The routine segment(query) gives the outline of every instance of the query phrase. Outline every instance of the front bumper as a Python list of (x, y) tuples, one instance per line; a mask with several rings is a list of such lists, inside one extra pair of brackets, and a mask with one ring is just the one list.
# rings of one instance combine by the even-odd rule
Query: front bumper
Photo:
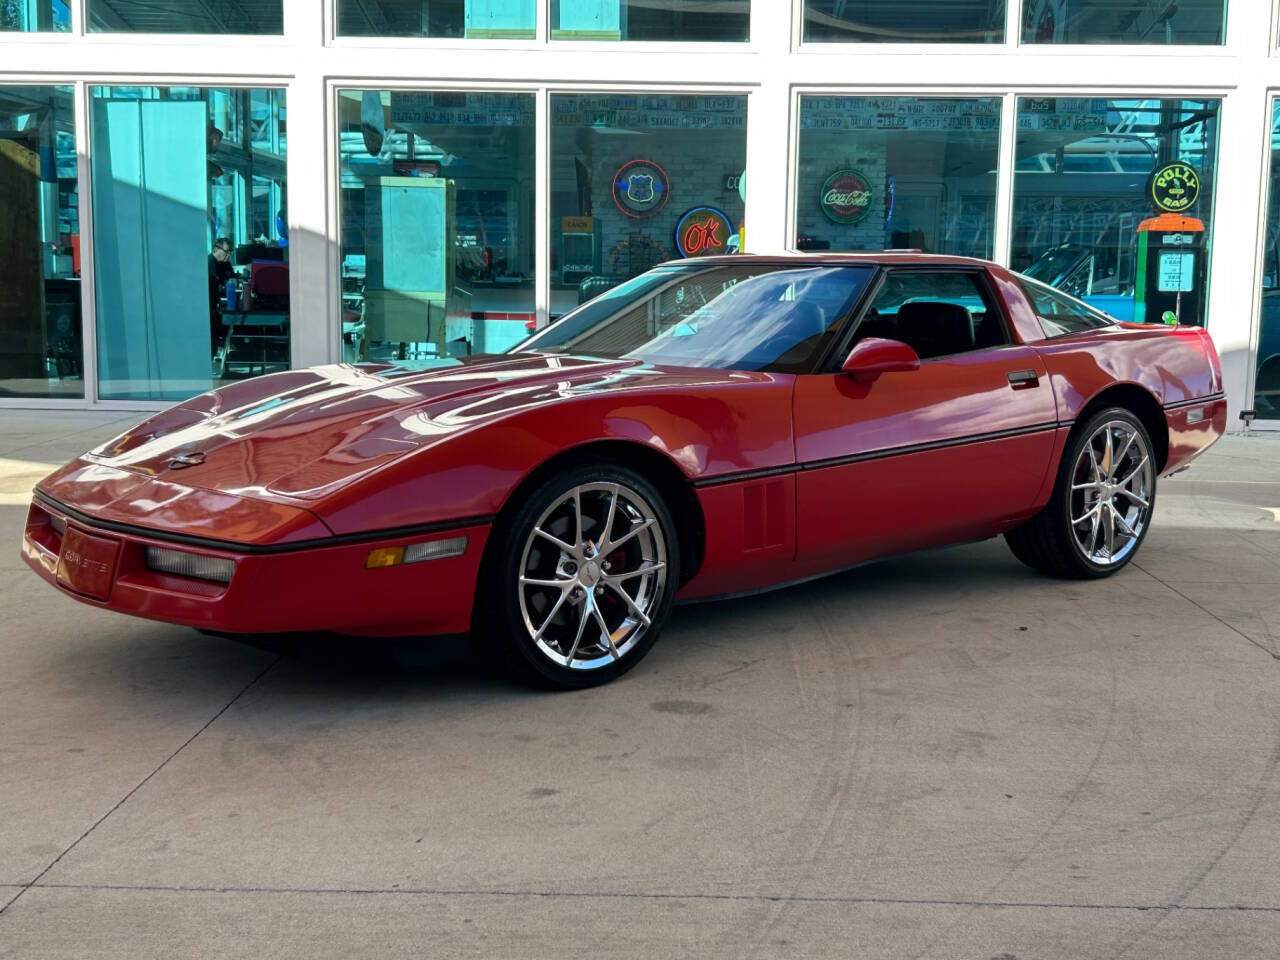
[[(30, 507), (22, 545), (23, 560), (50, 585), (83, 603), (127, 614), (221, 633), (244, 634), (328, 631), (358, 635), (458, 634), (469, 630), (477, 575), (490, 526), (487, 522), (386, 535), (270, 545), (223, 544), (115, 523), (106, 523), (38, 494)], [(146, 565), (148, 546), (231, 560), (235, 568), (228, 583), (157, 572)], [(384, 568), (365, 568), (370, 550), (466, 536), (467, 545), (462, 555)]]

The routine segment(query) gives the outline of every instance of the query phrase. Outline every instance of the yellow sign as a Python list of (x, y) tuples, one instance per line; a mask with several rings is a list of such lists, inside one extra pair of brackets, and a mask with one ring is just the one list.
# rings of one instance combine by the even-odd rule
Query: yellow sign
[(1150, 193), (1154, 206), (1163, 211), (1173, 213), (1184, 213), (1193, 207), (1198, 199), (1201, 187), (1199, 176), (1195, 169), (1186, 163), (1174, 162), (1160, 168), (1152, 175)]
[(594, 218), (590, 216), (566, 216), (562, 218), (562, 233), (584, 234), (592, 233), (594, 228)]

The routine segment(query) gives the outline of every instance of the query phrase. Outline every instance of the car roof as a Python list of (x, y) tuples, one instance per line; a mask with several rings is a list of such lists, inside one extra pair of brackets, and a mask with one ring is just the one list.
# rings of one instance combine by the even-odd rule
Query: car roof
[[(976, 258), (951, 255), (924, 253), (917, 250), (886, 250), (862, 252), (791, 252), (721, 255), (696, 258), (697, 262), (712, 265), (729, 265), (746, 261), (775, 263), (829, 265), (920, 265), (986, 267), (994, 265), (989, 261)], [(690, 264), (690, 259), (668, 261), (668, 264)]]

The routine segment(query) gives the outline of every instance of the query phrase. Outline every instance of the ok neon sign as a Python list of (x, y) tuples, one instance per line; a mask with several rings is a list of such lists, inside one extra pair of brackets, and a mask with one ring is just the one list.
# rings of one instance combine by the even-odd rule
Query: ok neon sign
[(723, 252), (727, 246), (732, 227), (728, 216), (716, 208), (703, 206), (692, 208), (685, 212), (680, 219), (676, 229), (675, 241), (678, 250), (684, 257), (695, 257)]

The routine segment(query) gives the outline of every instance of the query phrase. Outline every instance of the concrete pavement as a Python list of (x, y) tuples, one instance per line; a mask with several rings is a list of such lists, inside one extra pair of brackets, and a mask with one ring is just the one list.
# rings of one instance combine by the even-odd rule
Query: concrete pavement
[(751, 600), (682, 608), (649, 658), (615, 686), (556, 696), (515, 688), (465, 663), (433, 663), (400, 646), (359, 642), (287, 656), (89, 609), (47, 590), (19, 563), (16, 548), (30, 476), (128, 425), (132, 415), (2, 413), (0, 423), (0, 720), (0, 957), (537, 956), (1183, 958), (1275, 956), (1280, 928), (1280, 438), (1228, 437), (1187, 473), (1162, 484), (1153, 528), (1134, 566), (1106, 582), (1051, 581), (1021, 568), (999, 540), (902, 558)]

